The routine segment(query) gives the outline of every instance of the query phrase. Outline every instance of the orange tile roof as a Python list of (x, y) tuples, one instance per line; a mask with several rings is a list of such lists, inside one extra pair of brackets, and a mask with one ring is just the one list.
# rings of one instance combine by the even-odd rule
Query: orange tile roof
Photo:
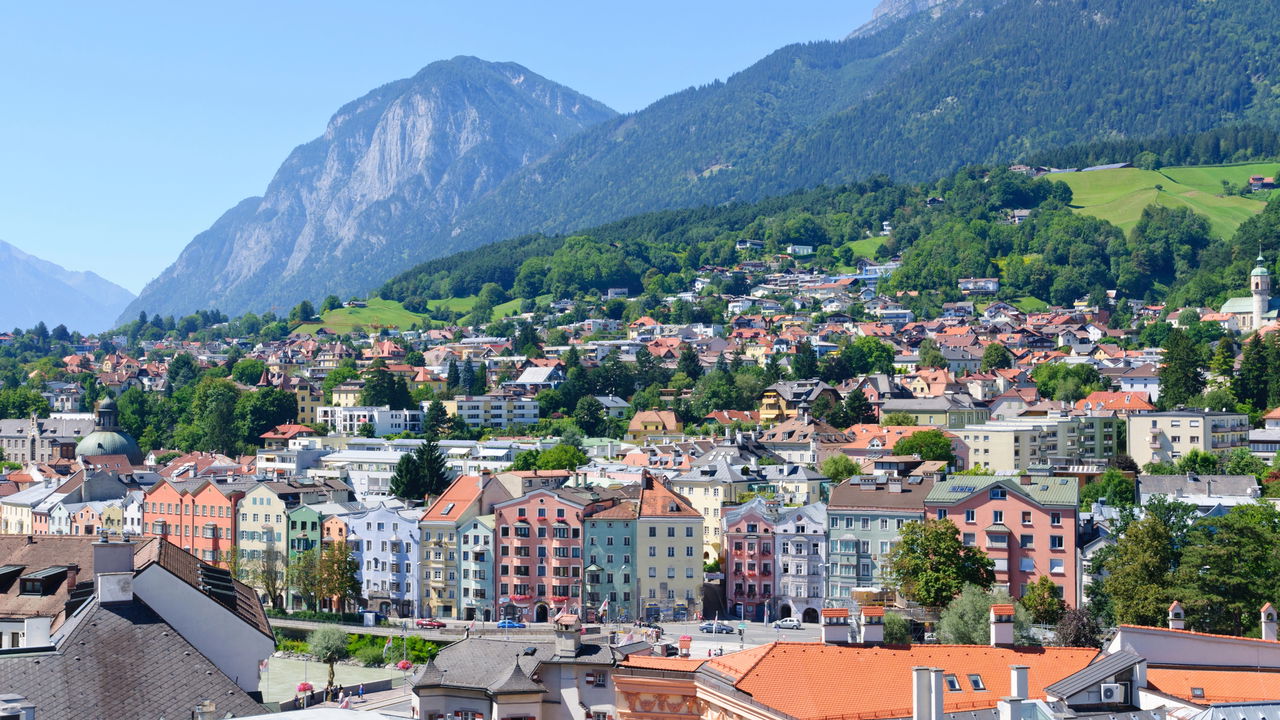
[[(959, 677), (961, 690), (944, 695), (944, 712), (954, 712), (994, 708), (1000, 697), (1011, 694), (1009, 665), (1027, 665), (1029, 697), (1043, 697), (1045, 687), (1086, 667), (1099, 651), (1086, 648), (1045, 647), (1019, 648), (945, 645), (887, 646), (869, 647), (780, 642), (749, 651), (712, 659), (709, 666), (736, 678), (735, 686), (761, 703), (800, 720), (845, 718), (863, 720), (909, 717), (912, 713), (911, 668), (918, 666), (938, 667)], [(986, 690), (974, 691), (968, 681), (967, 674), (980, 674)], [(836, 691), (830, 682), (833, 677), (846, 679)], [(882, 678), (902, 679), (898, 682), (882, 682)]]
[(849, 617), (849, 610), (846, 608), (825, 608), (820, 611), (821, 617)]
[(994, 615), (1009, 616), (1014, 615), (1015, 612), (1013, 604), (995, 604), (990, 607), (990, 612)]
[(476, 475), (460, 475), (423, 514), (421, 521), (452, 521), (457, 520), (471, 503), (480, 495), (481, 489), (480, 477)]
[(705, 658), (688, 658), (630, 655), (620, 664), (624, 667), (629, 667), (666, 670), (685, 671), (692, 672), (701, 667), (709, 659)]
[[(1280, 699), (1280, 671), (1271, 670), (1227, 669), (1212, 670), (1150, 667), (1147, 672), (1148, 687), (1157, 691), (1200, 706), (1221, 703), (1250, 702)], [(1193, 696), (1192, 688), (1203, 689), (1203, 697)]]
[(885, 610), (883, 607), (869, 606), (865, 606), (861, 608), (861, 615), (865, 617), (881, 617), (885, 615)]

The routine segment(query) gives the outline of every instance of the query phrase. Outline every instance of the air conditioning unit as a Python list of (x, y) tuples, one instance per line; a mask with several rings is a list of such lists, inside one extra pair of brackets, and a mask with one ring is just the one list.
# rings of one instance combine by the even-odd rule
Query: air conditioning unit
[(1127, 697), (1128, 683), (1103, 683), (1100, 687), (1100, 701), (1103, 703), (1110, 703), (1117, 704), (1127, 702)]

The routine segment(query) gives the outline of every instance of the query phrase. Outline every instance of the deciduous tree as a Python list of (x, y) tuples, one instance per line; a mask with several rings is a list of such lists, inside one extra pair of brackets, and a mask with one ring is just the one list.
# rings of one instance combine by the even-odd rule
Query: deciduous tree
[(946, 605), (962, 591), (967, 583), (984, 588), (990, 587), (995, 581), (994, 562), (978, 548), (964, 545), (960, 539), (958, 530), (952, 521), (928, 519), (906, 523), (901, 532), (901, 540), (890, 552), (888, 562), (889, 582), (907, 597), (924, 605), (938, 607)]

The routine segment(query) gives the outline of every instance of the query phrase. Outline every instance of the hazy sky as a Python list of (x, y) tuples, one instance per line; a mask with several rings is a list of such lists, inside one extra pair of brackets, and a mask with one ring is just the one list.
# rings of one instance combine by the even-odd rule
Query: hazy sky
[(231, 2), (3, 3), (0, 12), (0, 239), (74, 270), (93, 270), (135, 292), (173, 260), (189, 240), (242, 198), (260, 194), (290, 149), (319, 135), (332, 111), (385, 82), (411, 75), (430, 62), (462, 54), (518, 63), (624, 112), (636, 110), (673, 91), (724, 78), (787, 43), (839, 38), (869, 19), (875, 0), (715, 0), (651, 0), (642, 3), (550, 2)]

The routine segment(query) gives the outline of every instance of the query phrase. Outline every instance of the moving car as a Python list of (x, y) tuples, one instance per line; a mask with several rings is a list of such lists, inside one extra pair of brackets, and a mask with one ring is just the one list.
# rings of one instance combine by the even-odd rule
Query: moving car
[(736, 632), (729, 624), (707, 621), (699, 624), (699, 630), (704, 633), (715, 633), (732, 634)]
[(799, 619), (792, 617), (778, 620), (772, 623), (772, 627), (776, 629), (801, 629), (802, 625)]
[(500, 621), (497, 625), (497, 629), (523, 629), (527, 627), (523, 622), (507, 619)]
[(415, 623), (418, 628), (433, 629), (441, 629), (446, 627), (445, 623), (435, 619), (426, 618), (424, 619), (417, 619)]

